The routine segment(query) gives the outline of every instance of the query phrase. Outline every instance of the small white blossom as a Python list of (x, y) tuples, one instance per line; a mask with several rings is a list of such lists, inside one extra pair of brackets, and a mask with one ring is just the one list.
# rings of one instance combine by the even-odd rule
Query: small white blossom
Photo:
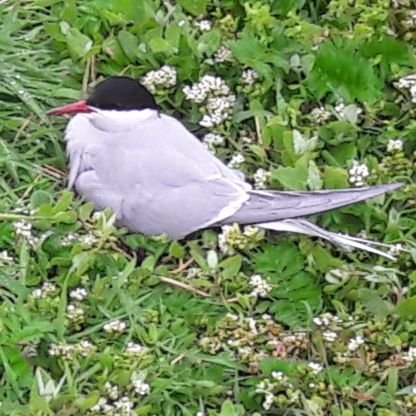
[(61, 239), (61, 242), (62, 246), (68, 246), (70, 245), (79, 238), (79, 235), (76, 233), (70, 233), (66, 235)]
[(106, 382), (104, 386), (107, 396), (112, 400), (117, 400), (119, 397), (119, 389), (117, 385), (112, 385), (111, 383), (107, 382)]
[(96, 244), (98, 241), (98, 239), (94, 234), (90, 233), (88, 234), (87, 234), (79, 236), (79, 242), (84, 245), (88, 246), (92, 246)]
[(134, 389), (136, 393), (142, 396), (147, 395), (150, 393), (150, 388), (149, 384), (144, 381), (141, 377), (134, 374), (131, 379)]
[(232, 60), (232, 52), (227, 46), (223, 45), (215, 52), (214, 57), (214, 62), (216, 63), (220, 63)]
[(5, 263), (9, 263), (14, 261), (13, 257), (9, 255), (9, 253), (5, 250), (4, 250), (0, 252), (0, 262)]
[(67, 359), (71, 359), (76, 355), (74, 354), (79, 354), (85, 357), (89, 356), (95, 351), (95, 347), (92, 343), (87, 340), (84, 340), (76, 344), (66, 344), (62, 343), (58, 344), (52, 343), (49, 349), (49, 355), (52, 356), (62, 357)]
[(408, 351), (404, 354), (403, 358), (405, 361), (412, 362), (416, 361), (416, 347), (410, 347)]
[(29, 244), (32, 247), (36, 245), (40, 242), (40, 239), (32, 234), (32, 224), (23, 220), (19, 221), (17, 221), (13, 223), (14, 229), (15, 227), (15, 232), (16, 236), (19, 236), (25, 239)]
[(355, 123), (358, 115), (359, 115), (363, 113), (363, 109), (357, 105), (353, 104), (346, 106), (343, 101), (339, 101), (334, 108), (336, 117), (340, 120), (343, 120)]
[(399, 79), (399, 80), (395, 85), (399, 88), (408, 90), (411, 96), (411, 101), (412, 103), (416, 103), (416, 74), (413, 74), (406, 76)]
[(127, 346), (126, 347), (125, 353), (128, 355), (134, 356), (138, 356), (142, 354), (145, 349), (142, 345), (132, 342), (128, 342)]
[(258, 73), (254, 70), (250, 68), (246, 69), (242, 72), (241, 79), (242, 84), (246, 85), (247, 86), (252, 86), (260, 77)]
[(323, 366), (322, 365), (318, 363), (310, 362), (308, 365), (308, 366), (312, 371), (314, 374), (318, 374), (323, 370)]
[(204, 412), (202, 411), (198, 411), (195, 416), (205, 416)]
[(147, 87), (150, 92), (155, 92), (156, 90), (165, 89), (175, 86), (177, 82), (177, 72), (175, 68), (168, 65), (164, 65), (158, 70), (154, 70), (150, 71), (143, 77), (141, 81), (143, 85)]
[(387, 144), (387, 151), (390, 153), (395, 153), (399, 152), (403, 150), (403, 140), (399, 139), (393, 140), (395, 139), (391, 139)]
[(235, 154), (234, 154), (231, 159), (228, 163), (227, 166), (231, 168), (237, 168), (242, 165), (241, 164), (245, 162), (245, 159), (243, 155), (239, 153)]
[(407, 11), (406, 20), (405, 18), (402, 22), (405, 27), (409, 29), (414, 29), (416, 26), (416, 10), (409, 10)]
[(229, 88), (222, 78), (209, 75), (205, 75), (199, 82), (195, 83), (191, 86), (185, 86), (183, 90), (186, 100), (199, 104), (205, 103), (206, 114), (204, 114), (202, 120), (198, 123), (202, 126), (209, 128), (213, 127), (222, 123), (231, 115), (231, 111), (235, 104), (236, 100), (235, 95), (231, 93)]
[(359, 347), (365, 343), (365, 342), (362, 336), (357, 336), (357, 337), (350, 339), (348, 343), (348, 350), (351, 351), (356, 351)]
[[(104, 409), (106, 409), (105, 413), (108, 413), (108, 406), (109, 406), (106, 398), (100, 397), (96, 404), (95, 405), (91, 407), (91, 411), (94, 412), (98, 413), (99, 412), (104, 411)], [(111, 406), (110, 406), (112, 411), (113, 407)]]
[(212, 25), (211, 21), (207, 20), (199, 20), (201, 21), (196, 21), (194, 22), (194, 26), (202, 32), (207, 32), (211, 30), (212, 29)]
[(250, 276), (250, 280), (249, 283), (252, 288), (252, 291), (250, 292), (250, 296), (257, 297), (266, 297), (271, 290), (272, 290), (272, 285), (268, 284), (266, 280), (262, 278), (262, 276), (258, 274), (257, 274)]
[(266, 189), (268, 184), (268, 182), (271, 176), (271, 172), (266, 170), (262, 168), (259, 168), (254, 174), (253, 176), (255, 189)]
[(72, 290), (69, 295), (70, 298), (80, 301), (84, 300), (86, 298), (88, 294), (85, 288), (76, 288), (76, 289)]
[[(315, 108), (311, 111), (311, 115), (317, 124), (322, 124), (326, 122), (331, 116), (331, 112), (327, 110), (322, 106), (320, 106)], [(337, 109), (340, 110), (340, 108)]]
[(32, 291), (31, 296), (34, 298), (43, 298), (43, 299), (48, 297), (52, 294), (57, 291), (57, 287), (52, 283), (48, 282), (43, 283), (42, 288), (38, 288)]
[(275, 397), (272, 393), (267, 393), (265, 396), (265, 398), (262, 404), (262, 406), (265, 410), (269, 410), (271, 407), (274, 401)]
[(225, 141), (224, 137), (218, 134), (214, 133), (209, 133), (204, 136), (202, 140), (205, 145), (207, 146), (207, 148), (215, 153), (215, 147), (218, 146), (222, 146), (225, 142)]
[(84, 319), (85, 315), (85, 311), (81, 308), (73, 304), (69, 304), (67, 307), (66, 314), (66, 318), (70, 321), (79, 321)]
[(118, 415), (133, 415), (132, 410), (134, 406), (134, 403), (126, 396), (122, 397), (113, 403), (114, 408), (120, 411), (122, 413), (116, 413), (115, 416)]
[(76, 344), (76, 349), (79, 354), (85, 357), (86, 357), (92, 354), (92, 353), (95, 349), (95, 347), (90, 341), (86, 340), (83, 340)]
[(275, 379), (279, 381), (282, 381), (284, 378), (285, 377), (283, 373), (279, 371), (273, 371), (271, 374), (271, 376)]
[(103, 326), (104, 331), (108, 333), (120, 333), (124, 331), (127, 327), (126, 323), (117, 319), (108, 323)]
[(349, 177), (349, 182), (355, 186), (359, 187), (365, 185), (365, 180), (370, 174), (370, 172), (367, 165), (365, 164), (361, 164), (358, 162), (354, 160), (351, 167), (348, 171)]
[(338, 337), (336, 332), (332, 331), (324, 331), (322, 334), (323, 337), (325, 341), (330, 342), (334, 342), (337, 338)]

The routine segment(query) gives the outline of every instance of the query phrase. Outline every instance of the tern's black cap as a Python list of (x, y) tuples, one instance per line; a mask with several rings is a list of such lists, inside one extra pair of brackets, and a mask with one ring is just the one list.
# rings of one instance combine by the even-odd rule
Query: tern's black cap
[(112, 76), (97, 84), (86, 101), (87, 105), (104, 110), (115, 110), (124, 111), (150, 109), (159, 109), (151, 93), (135, 79), (125, 76)]

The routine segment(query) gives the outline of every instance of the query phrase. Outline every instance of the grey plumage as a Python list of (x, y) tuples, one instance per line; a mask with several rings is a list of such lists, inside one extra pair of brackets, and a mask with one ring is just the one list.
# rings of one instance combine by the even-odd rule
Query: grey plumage
[[(391, 184), (359, 189), (307, 192), (256, 191), (252, 189), (239, 173), (229, 168), (213, 155), (176, 119), (149, 109), (125, 112), (97, 109), (93, 113), (76, 115), (70, 122), (66, 131), (67, 146), (70, 159), (69, 185), (87, 200), (94, 202), (97, 211), (110, 206), (117, 215), (118, 224), (125, 226), (131, 231), (149, 234), (166, 234), (175, 239), (181, 238), (199, 229), (236, 222), (244, 224), (256, 224), (262, 227), (277, 230), (300, 232), (325, 238), (337, 244), (357, 246), (352, 238), (344, 240), (304, 220), (293, 220), (302, 217), (358, 202), (395, 189), (401, 184)], [(358, 247), (384, 254), (361, 240)]]

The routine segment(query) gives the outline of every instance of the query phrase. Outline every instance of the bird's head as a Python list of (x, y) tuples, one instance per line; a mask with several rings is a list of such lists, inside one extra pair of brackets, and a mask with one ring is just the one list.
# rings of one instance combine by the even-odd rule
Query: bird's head
[(47, 112), (48, 115), (59, 115), (83, 113), (90, 113), (95, 111), (104, 110), (120, 111), (121, 112), (146, 109), (157, 110), (158, 107), (151, 93), (141, 84), (135, 79), (125, 76), (113, 76), (108, 78), (96, 85), (87, 99), (79, 101), (55, 108)]

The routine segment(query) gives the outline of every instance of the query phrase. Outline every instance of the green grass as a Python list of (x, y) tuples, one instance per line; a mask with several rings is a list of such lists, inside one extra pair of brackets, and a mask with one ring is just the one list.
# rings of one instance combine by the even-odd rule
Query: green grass
[[(408, 23), (409, 1), (396, 8), (387, 1), (299, 1), (182, 0), (175, 2), (151, 0), (83, 1), (25, 0), (0, 3), (0, 279), (0, 415), (89, 415), (98, 414), (243, 416), (280, 415), (390, 416), (415, 414), (416, 394), (416, 314), (416, 199), (415, 195), (416, 139), (415, 109), (409, 89), (397, 86), (398, 79), (415, 72), (415, 27)], [(83, 97), (96, 81), (118, 73), (139, 77), (166, 64), (177, 69), (177, 85), (157, 89), (156, 97), (164, 112), (177, 116), (200, 138), (213, 130), (227, 139), (214, 150), (226, 162), (238, 152), (246, 159), (240, 166), (251, 182), (258, 167), (269, 171), (268, 186), (278, 189), (314, 189), (350, 186), (348, 172), (353, 159), (369, 166), (368, 184), (402, 181), (407, 186), (385, 197), (315, 217), (314, 221), (331, 230), (353, 234), (363, 232), (371, 239), (404, 246), (395, 262), (357, 251), (349, 253), (307, 237), (282, 234), (242, 237), (239, 229), (232, 232), (240, 245), (225, 255), (218, 245), (219, 230), (207, 230), (180, 242), (136, 235), (114, 228), (112, 213), (94, 217), (91, 206), (66, 190), (63, 132), (67, 120), (46, 117), (49, 108)], [(183, 87), (196, 82), (205, 74), (219, 75), (238, 97), (232, 116), (214, 130), (198, 126), (205, 109), (185, 99)], [(266, 297), (253, 297), (250, 278), (258, 273), (271, 285)], [(250, 67), (260, 75), (251, 87), (242, 82), (241, 73)], [(222, 44), (232, 51), (230, 60), (215, 63), (215, 54)], [(198, 15), (211, 21), (212, 29), (203, 33), (194, 26)], [(388, 153), (387, 144), (394, 139), (403, 139), (403, 149)], [(322, 105), (328, 113), (325, 120), (317, 121), (312, 110)], [(115, 319), (125, 324), (118, 333), (104, 330)], [(337, 117), (335, 106), (343, 99), (347, 118)], [(124, 397), (131, 411), (115, 410)], [(111, 408), (94, 411), (102, 398)], [(83, 287), (87, 293), (74, 298), (71, 291)], [(142, 345), (134, 353), (131, 343)]]

